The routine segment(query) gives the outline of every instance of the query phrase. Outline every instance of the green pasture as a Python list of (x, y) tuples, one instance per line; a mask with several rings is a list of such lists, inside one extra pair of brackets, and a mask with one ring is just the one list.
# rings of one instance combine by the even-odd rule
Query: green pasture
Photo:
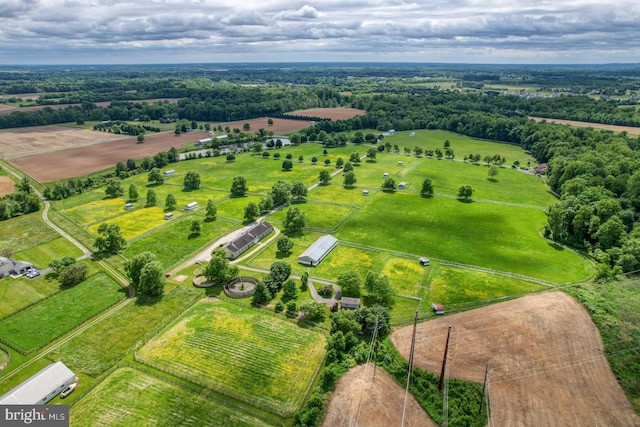
[(25, 277), (15, 278), (7, 277), (0, 280), (0, 318), (7, 316), (24, 307), (30, 304), (40, 300), (56, 292), (59, 288), (59, 284), (55, 281), (49, 280), (42, 276), (35, 279), (29, 279)]
[[(404, 147), (408, 147), (412, 149), (417, 146), (426, 149), (434, 150), (438, 148), (444, 152), (444, 141), (449, 139), (450, 147), (454, 152), (455, 158), (462, 160), (465, 155), (474, 154), (480, 154), (481, 156), (499, 154), (506, 159), (507, 163), (504, 165), (510, 167), (514, 161), (519, 160), (522, 165), (526, 165), (529, 160), (533, 165), (537, 162), (520, 147), (520, 146), (509, 144), (471, 138), (463, 135), (441, 130), (417, 130), (399, 132), (384, 138), (381, 143), (385, 144), (398, 145), (401, 153), (404, 153)], [(415, 132), (415, 136), (410, 136), (411, 132)]]
[(378, 265), (384, 260), (385, 255), (380, 252), (345, 246), (338, 244), (318, 266), (310, 267), (298, 263), (297, 259), (311, 244), (325, 233), (307, 231), (292, 237), (294, 245), (291, 253), (285, 256), (277, 251), (277, 239), (268, 246), (246, 261), (245, 264), (251, 267), (268, 270), (273, 262), (277, 260), (288, 262), (292, 267), (292, 274), (301, 275), (306, 271), (313, 277), (335, 281), (340, 274), (350, 271), (355, 271), (363, 277), (370, 270), (376, 270)]
[(448, 260), (503, 271), (507, 271), (560, 283), (588, 279), (592, 273), (592, 264), (571, 251), (560, 248), (541, 238), (538, 233), (545, 221), (545, 215), (543, 211), (489, 203), (463, 202), (455, 199), (436, 197), (429, 199), (407, 193), (377, 194), (374, 200), (349, 219), (336, 235), (340, 240), (417, 255)]
[(3, 221), (0, 230), (0, 248), (6, 248), (11, 250), (15, 253), (30, 248), (57, 238), (58, 234), (43, 222), (41, 212), (35, 212)]
[[(498, 174), (491, 181), (488, 176), (488, 167), (483, 164), (473, 164), (460, 161), (440, 160), (423, 157), (408, 156), (390, 153), (379, 153), (375, 162), (365, 162), (356, 169), (357, 186), (373, 189), (380, 189), (384, 181), (383, 173), (389, 173), (390, 177), (394, 179), (397, 185), (401, 182), (406, 182), (406, 190), (397, 190), (420, 194), (424, 178), (431, 178), (435, 193), (455, 196), (460, 186), (466, 184), (471, 184), (474, 190), (473, 198), (518, 204), (532, 205), (544, 208), (557, 200), (547, 189), (540, 178), (508, 167), (499, 168)], [(402, 161), (402, 166), (398, 165), (398, 161)], [(362, 196), (359, 190), (356, 196)]]
[(258, 204), (260, 201), (260, 197), (256, 196), (247, 196), (243, 197), (231, 197), (222, 201), (216, 205), (218, 217), (225, 218), (235, 221), (242, 222), (244, 221), (244, 214), (246, 206), (251, 202)]
[(60, 292), (43, 301), (0, 321), (0, 330), (3, 338), (25, 351), (30, 351), (42, 347), (51, 341), (122, 298), (121, 288), (106, 274), (102, 273), (92, 276), (74, 287)]
[[(178, 211), (174, 213), (174, 218), (167, 221), (164, 217), (165, 211), (159, 206), (152, 206), (139, 210), (135, 210), (119, 216), (109, 219), (106, 223), (119, 225), (123, 237), (128, 240), (137, 237), (154, 229), (155, 228), (165, 224), (169, 221), (175, 221), (178, 217), (182, 216), (182, 212)], [(98, 235), (97, 230), (101, 224), (98, 223), (88, 227), (88, 231), (95, 235)]]
[(185, 425), (236, 426), (257, 427), (270, 425), (263, 420), (233, 406), (226, 405), (222, 402), (132, 368), (120, 368), (112, 373), (71, 409), (70, 416), (73, 426), (160, 426), (171, 427)]
[(14, 254), (15, 259), (31, 262), (35, 267), (42, 269), (48, 268), (49, 262), (55, 258), (61, 258), (65, 256), (70, 256), (77, 258), (83, 255), (82, 251), (63, 237), (59, 237), (41, 244), (21, 251)]
[(420, 264), (416, 258), (411, 258), (390, 257), (383, 263), (379, 274), (385, 275), (389, 277), (395, 293), (405, 295), (423, 298), (426, 290), (426, 285), (428, 277), (431, 271), (429, 267), (425, 267)]
[[(298, 207), (305, 215), (306, 223), (306, 227), (318, 229), (323, 229), (328, 231), (334, 229), (351, 214), (355, 212), (353, 206), (327, 202), (308, 202), (306, 203), (296, 203), (292, 205)], [(275, 213), (267, 219), (274, 224), (282, 224), (286, 218), (286, 214), (289, 208), (284, 208)]]
[[(342, 186), (343, 180), (343, 174), (341, 173), (332, 178), (329, 185), (319, 185), (309, 192), (307, 198), (308, 201), (316, 201), (340, 203), (356, 206), (363, 206), (368, 203), (370, 197), (381, 190), (375, 188), (369, 189), (369, 196), (363, 196), (362, 190), (364, 189), (355, 187), (349, 188), (345, 188)], [(361, 168), (359, 167), (354, 169), (357, 176)]]
[(211, 222), (202, 221), (202, 230), (199, 236), (192, 236), (190, 230), (192, 218), (202, 219), (202, 216), (190, 215), (179, 219), (168, 220), (167, 225), (129, 242), (123, 254), (126, 258), (130, 259), (137, 254), (146, 251), (154, 253), (165, 269), (169, 268), (199, 249), (235, 229), (237, 225), (224, 221), (218, 220)]
[[(87, 225), (103, 221), (116, 216), (124, 214), (128, 212), (124, 207), (126, 201), (122, 198), (104, 198), (96, 200), (80, 205), (71, 208), (64, 211), (67, 216), (79, 225)], [(145, 199), (138, 199), (138, 201), (133, 203), (134, 207), (130, 211), (136, 208), (144, 207)]]
[(75, 372), (80, 372), (95, 377), (106, 371), (131, 350), (141, 345), (144, 340), (150, 338), (160, 327), (164, 326), (189, 307), (201, 296), (201, 292), (192, 287), (178, 286), (167, 292), (160, 298), (139, 297), (118, 311), (115, 315), (107, 317), (60, 346), (52, 353), (52, 357), (63, 361)]
[(290, 417), (301, 405), (323, 359), (325, 341), (323, 335), (271, 316), (266, 316), (255, 310), (224, 302), (203, 302), (196, 305), (175, 322), (172, 327), (143, 346), (137, 353), (139, 360), (194, 382), (284, 417)]
[(438, 303), (458, 305), (473, 302), (485, 301), (503, 297), (546, 289), (548, 287), (531, 282), (520, 280), (515, 278), (444, 265), (437, 263), (432, 263), (433, 271), (429, 286), (429, 298), (424, 304)]

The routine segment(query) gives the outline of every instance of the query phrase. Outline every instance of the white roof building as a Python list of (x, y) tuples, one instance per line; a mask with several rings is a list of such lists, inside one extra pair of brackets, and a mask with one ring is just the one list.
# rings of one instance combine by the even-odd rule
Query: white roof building
[(338, 240), (331, 235), (326, 235), (319, 238), (298, 257), (298, 262), (305, 265), (316, 266), (329, 254), (331, 250), (337, 246)]
[(57, 362), (49, 365), (11, 390), (0, 398), (0, 405), (21, 405), (44, 404), (55, 397), (66, 388), (77, 381), (75, 374), (61, 362)]

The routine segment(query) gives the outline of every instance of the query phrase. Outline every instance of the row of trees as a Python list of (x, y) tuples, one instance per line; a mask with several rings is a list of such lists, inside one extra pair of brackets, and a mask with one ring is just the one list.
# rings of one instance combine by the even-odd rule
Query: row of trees
[(18, 185), (15, 191), (0, 198), (0, 221), (8, 219), (25, 214), (39, 211), (41, 205), (40, 198), (34, 193), (28, 180), (25, 176)]

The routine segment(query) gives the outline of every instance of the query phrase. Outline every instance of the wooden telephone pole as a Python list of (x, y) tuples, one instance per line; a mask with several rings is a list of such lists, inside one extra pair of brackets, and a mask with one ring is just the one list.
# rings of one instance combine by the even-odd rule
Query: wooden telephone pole
[(450, 337), (451, 326), (448, 326), (448, 331), (444, 354), (441, 371), (438, 387), (440, 391), (441, 391), (443, 387), (445, 371), (446, 367), (448, 351), (448, 349)]
[(406, 410), (408, 393), (410, 382), (411, 375), (413, 367), (413, 362), (416, 336), (417, 324), (419, 308), (415, 311), (413, 331), (409, 359), (408, 374), (406, 387), (402, 418), (401, 426), (404, 427), (405, 421), (405, 414)]

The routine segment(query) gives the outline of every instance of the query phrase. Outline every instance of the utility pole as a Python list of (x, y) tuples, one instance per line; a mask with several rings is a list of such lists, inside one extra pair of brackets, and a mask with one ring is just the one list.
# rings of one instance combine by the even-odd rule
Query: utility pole
[(413, 359), (415, 347), (416, 333), (418, 316), (419, 308), (415, 311), (413, 331), (410, 351), (409, 360), (408, 373), (403, 410), (401, 427), (404, 427), (407, 402), (408, 392), (413, 365)]
[(441, 371), (440, 378), (438, 386), (439, 390), (441, 391), (443, 387), (445, 371), (447, 359), (449, 342), (450, 336), (451, 326), (448, 326), (448, 331), (444, 354)]
[(478, 414), (479, 416), (481, 412), (483, 407), (483, 403), (485, 395), (486, 388), (487, 384), (488, 376), (488, 364), (486, 364), (485, 374), (483, 386), (480, 403)]

